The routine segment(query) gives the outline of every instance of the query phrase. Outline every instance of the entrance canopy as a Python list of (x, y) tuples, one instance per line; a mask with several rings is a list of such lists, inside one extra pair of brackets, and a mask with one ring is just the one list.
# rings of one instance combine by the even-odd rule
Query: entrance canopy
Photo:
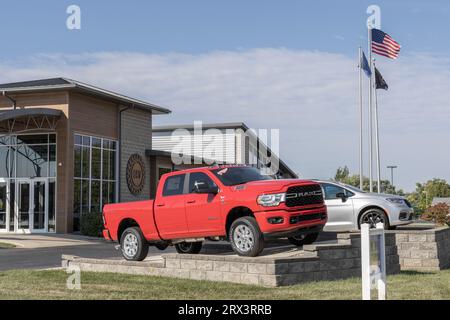
[(15, 109), (3, 111), (0, 111), (0, 132), (6, 133), (42, 130), (55, 130), (58, 119), (61, 117), (63, 111), (49, 108), (29, 108), (25, 109)]

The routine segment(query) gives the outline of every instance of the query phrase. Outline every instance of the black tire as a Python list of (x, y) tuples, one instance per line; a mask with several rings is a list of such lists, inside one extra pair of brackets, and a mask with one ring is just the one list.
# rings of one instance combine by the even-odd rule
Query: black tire
[(122, 254), (125, 259), (131, 261), (141, 261), (145, 259), (148, 253), (149, 247), (148, 243), (144, 237), (141, 231), (138, 227), (130, 227), (123, 232), (121, 236), (120, 242)]
[(175, 244), (176, 251), (180, 254), (197, 254), (201, 251), (202, 247), (202, 242), (183, 242)]
[(385, 230), (389, 230), (390, 226), (388, 218), (383, 210), (375, 208), (371, 209), (369, 209), (361, 214), (360, 218), (359, 219), (359, 229), (363, 223), (368, 223), (370, 224), (370, 228), (374, 228), (377, 223), (381, 222), (384, 224), (384, 228)]
[(234, 252), (241, 256), (248, 256), (253, 257), (258, 255), (264, 248), (264, 241), (263, 236), (256, 221), (254, 217), (243, 217), (234, 221), (231, 225), (229, 233), (229, 240), (231, 244), (232, 248)]
[(159, 242), (155, 244), (155, 247), (160, 250), (162, 251), (166, 249), (168, 249), (166, 248), (170, 245), (166, 242)]
[(316, 233), (304, 234), (298, 236), (290, 237), (288, 239), (290, 243), (297, 246), (301, 246), (314, 243), (317, 239), (319, 235), (319, 234), (317, 231)]

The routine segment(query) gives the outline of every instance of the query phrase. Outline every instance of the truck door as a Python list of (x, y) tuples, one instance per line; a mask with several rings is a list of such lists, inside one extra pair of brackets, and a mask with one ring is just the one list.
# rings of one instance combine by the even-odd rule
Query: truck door
[(186, 175), (184, 174), (169, 176), (164, 182), (163, 190), (158, 193), (155, 200), (155, 221), (159, 231), (160, 235), (163, 239), (173, 239), (185, 236), (188, 230), (185, 207), (185, 196), (184, 192), (186, 180)]
[(212, 179), (205, 173), (201, 172), (194, 172), (189, 174), (189, 183), (188, 192), (186, 196), (186, 214), (189, 232), (191, 234), (196, 234), (206, 236), (210, 236), (219, 235), (223, 227), (223, 223), (221, 213), (221, 203), (219, 194), (195, 193), (194, 188), (196, 184), (205, 184), (209, 186), (214, 186), (216, 185)]

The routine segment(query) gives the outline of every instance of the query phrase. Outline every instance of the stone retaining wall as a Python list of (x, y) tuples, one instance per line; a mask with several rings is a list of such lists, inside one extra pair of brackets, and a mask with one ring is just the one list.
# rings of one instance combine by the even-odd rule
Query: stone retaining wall
[[(305, 245), (303, 250), (295, 249), (252, 258), (223, 254), (210, 255), (206, 254), (191, 255), (163, 254), (161, 260), (138, 262), (129, 262), (121, 260), (110, 260), (88, 259), (71, 256), (63, 256), (63, 267), (78, 266), (83, 271), (93, 271), (126, 273), (151, 275), (202, 280), (220, 281), (267, 286), (276, 286), (291, 285), (303, 282), (342, 279), (361, 276), (360, 234), (338, 234), (338, 244), (321, 244)], [(399, 260), (395, 244), (395, 234), (386, 234), (386, 256), (387, 270), (389, 274), (398, 273), (400, 269)]]
[(444, 227), (439, 228), (422, 230), (403, 230), (387, 231), (386, 234), (394, 234), (401, 268), (403, 270), (432, 271), (445, 269), (450, 267), (450, 228)]

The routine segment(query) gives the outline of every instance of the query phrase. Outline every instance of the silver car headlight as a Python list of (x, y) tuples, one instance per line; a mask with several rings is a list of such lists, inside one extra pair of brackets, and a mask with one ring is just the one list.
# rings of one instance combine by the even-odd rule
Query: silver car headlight
[(392, 203), (395, 204), (400, 205), (404, 205), (405, 203), (405, 201), (403, 199), (399, 198), (386, 198), (387, 201)]
[(258, 196), (257, 201), (259, 205), (268, 207), (281, 205), (279, 204), (283, 202), (284, 202), (286, 197), (286, 193), (280, 193), (276, 194), (267, 194)]

